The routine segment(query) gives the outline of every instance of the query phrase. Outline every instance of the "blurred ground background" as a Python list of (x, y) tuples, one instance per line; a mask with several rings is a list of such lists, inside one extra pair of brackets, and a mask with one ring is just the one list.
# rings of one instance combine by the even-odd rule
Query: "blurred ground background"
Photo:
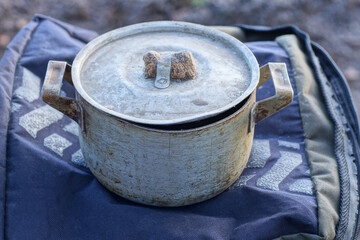
[(115, 28), (139, 22), (154, 20), (177, 20), (193, 22), (208, 25), (233, 25), (237, 23), (274, 26), (288, 24), (295, 24), (307, 32), (313, 40), (319, 43), (328, 51), (345, 75), (349, 83), (357, 108), (360, 113), (360, 0), (319, 0), (315, 1), (297, 0), (207, 0), (185, 0), (181, 1), (169, 0), (132, 0), (94, 0), (90, 1), (82, 0), (71, 1), (41, 0), (0, 0), (0, 57), (13, 36), (37, 13), (45, 14), (72, 24), (95, 30), (100, 34)]

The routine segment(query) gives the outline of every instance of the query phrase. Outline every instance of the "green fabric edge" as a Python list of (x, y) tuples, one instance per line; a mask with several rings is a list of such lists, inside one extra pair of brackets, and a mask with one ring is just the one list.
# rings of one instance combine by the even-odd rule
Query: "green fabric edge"
[(315, 79), (313, 70), (309, 65), (309, 57), (304, 53), (302, 45), (295, 35), (284, 35), (276, 38), (276, 42), (286, 51), (289, 56), (292, 67), (298, 97), (304, 132), (305, 149), (310, 169), (312, 179), (318, 204), (318, 224), (319, 234), (326, 239), (334, 239), (336, 234), (336, 227), (339, 221), (340, 191), (340, 183), (336, 158), (334, 151), (334, 127), (331, 121), (317, 83)]

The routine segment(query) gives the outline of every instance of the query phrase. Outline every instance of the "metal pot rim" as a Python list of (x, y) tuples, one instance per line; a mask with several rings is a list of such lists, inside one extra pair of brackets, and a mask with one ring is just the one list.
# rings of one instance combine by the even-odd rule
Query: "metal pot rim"
[(249, 97), (243, 100), (245, 102), (232, 113), (226, 115), (217, 121), (216, 121), (206, 124), (192, 128), (182, 129), (172, 129), (168, 130), (156, 128), (155, 124), (153, 128), (151, 125), (145, 125), (136, 123), (121, 119), (123, 123), (128, 125), (145, 131), (152, 132), (162, 133), (175, 134), (188, 134), (194, 132), (200, 131), (204, 131), (211, 128), (219, 125), (224, 124), (227, 122), (231, 119), (242, 113), (247, 108), (253, 108), (255, 100), (255, 99), (251, 100), (253, 92), (251, 93)]
[[(73, 83), (78, 94), (90, 104), (96, 108), (111, 115), (127, 121), (142, 124), (159, 126), (160, 125), (169, 125), (185, 123), (201, 120), (217, 115), (237, 105), (249, 96), (255, 89), (259, 81), (259, 65), (253, 53), (241, 42), (235, 38), (218, 30), (213, 29), (202, 25), (184, 22), (170, 21), (156, 21), (154, 22), (149, 22), (136, 24), (114, 30), (101, 35), (90, 42), (78, 53), (73, 63), (71, 73)], [(185, 29), (191, 32), (200, 32), (209, 36), (215, 36), (222, 39), (230, 44), (235, 49), (245, 55), (249, 69), (251, 73), (251, 78), (248, 88), (236, 99), (232, 102), (214, 110), (187, 117), (179, 118), (175, 120), (155, 120), (139, 118), (131, 116), (109, 109), (97, 102), (89, 96), (82, 86), (80, 79), (80, 73), (84, 63), (86, 60), (95, 50), (100, 48), (110, 42), (123, 37), (133, 35), (137, 33), (146, 31), (148, 32), (161, 30), (164, 29), (176, 30)]]

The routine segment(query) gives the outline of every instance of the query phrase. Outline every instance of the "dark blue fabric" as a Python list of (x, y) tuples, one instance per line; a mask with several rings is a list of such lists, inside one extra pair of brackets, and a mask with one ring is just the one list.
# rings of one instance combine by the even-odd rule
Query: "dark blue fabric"
[[(32, 31), (37, 25), (35, 22), (30, 22), (21, 32), (15, 36), (15, 37), (8, 46), (0, 62), (0, 226), (6, 226), (5, 225), (5, 216), (4, 209), (5, 211), (6, 193), (6, 159), (7, 137), (8, 124), (10, 116), (11, 98), (12, 94), (12, 90), (14, 79), (14, 72), (18, 61), (25, 45), (29, 38)], [(5, 228), (4, 227), (0, 227), (0, 237), (4, 237), (5, 233), (4, 234)]]
[[(8, 81), (13, 82), (13, 94), (7, 90), (7, 94), (0, 94), (0, 103), (7, 103), (6, 107), (0, 109), (2, 114), (8, 114), (11, 106), (11, 113), (7, 134), (2, 132), (1, 139), (7, 139), (6, 152), (6, 195), (4, 210), (4, 230), (6, 238), (11, 239), (196, 239), (267, 239), (300, 232), (317, 234), (317, 205), (311, 188), (296, 185), (300, 179), (309, 184), (310, 176), (304, 150), (302, 124), (296, 95), (291, 106), (256, 125), (254, 149), (250, 161), (253, 165), (248, 165), (239, 179), (231, 188), (213, 199), (191, 206), (176, 208), (159, 208), (145, 206), (133, 203), (113, 194), (101, 186), (86, 167), (81, 166), (81, 157), (73, 158), (79, 149), (78, 137), (65, 129), (72, 121), (64, 116), (52, 122), (47, 115), (44, 119), (52, 123), (34, 133), (32, 126), (41, 126), (34, 118), (27, 118), (33, 113), (42, 114), (45, 105), (39, 97), (35, 99), (22, 95), (21, 88), (30, 87), (36, 96), (36, 87), (25, 84), (24, 78), (33, 80), (40, 79), (42, 84), (48, 60), (62, 60), (71, 63), (76, 54), (86, 42), (95, 36), (93, 32), (80, 29), (47, 18), (36, 18), (32, 24), (37, 24), (23, 52), (18, 55), (5, 55), (1, 62), (5, 65), (9, 62), (18, 62), (17, 66), (3, 66), (0, 71), (9, 75)], [(289, 60), (285, 52), (273, 41), (247, 43), (261, 65), (270, 61), (285, 62), (290, 70)], [(274, 93), (271, 82), (267, 82), (257, 92), (259, 100)], [(275, 172), (281, 161), (285, 161), (295, 166), (286, 174)], [(67, 96), (73, 96), (73, 90), (68, 84), (63, 89)], [(0, 87), (8, 87), (9, 83), (1, 78)], [(55, 145), (47, 144), (52, 138), (65, 140), (55, 141)], [(64, 141), (66, 146), (63, 151), (57, 152)], [(267, 183), (270, 178), (280, 184)], [(269, 146), (259, 150), (255, 146)], [(19, 36), (23, 36), (28, 33), (23, 30)], [(12, 95), (12, 107), (8, 98)], [(266, 162), (262, 162), (267, 153)], [(289, 71), (290, 79), (293, 74)], [(57, 115), (52, 112), (48, 115)], [(25, 44), (21, 42), (16, 45)]]

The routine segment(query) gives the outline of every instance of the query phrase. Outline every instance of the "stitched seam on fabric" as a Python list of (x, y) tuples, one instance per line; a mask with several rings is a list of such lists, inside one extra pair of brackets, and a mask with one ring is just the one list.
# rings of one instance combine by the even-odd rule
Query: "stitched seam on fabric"
[[(6, 239), (6, 233), (7, 217), (6, 212), (7, 214), (7, 199), (8, 179), (7, 162), (8, 136), (9, 128), (9, 124), (11, 120), (11, 109), (9, 109), (9, 113), (7, 128), (6, 138), (5, 159), (6, 163), (5, 164), (5, 186), (4, 191), (5, 189), (4, 196), (4, 223), (3, 230), (4, 228), (3, 234), (4, 239)], [(15, 63), (15, 67), (13, 77), (12, 85), (10, 93), (10, 103), (12, 102), (13, 98), (13, 93), (14, 89), (13, 88), (19, 61), (21, 60), (21, 57), (29, 42), (31, 38), (31, 36), (39, 25), (40, 21), (36, 22), (34, 18), (30, 23), (33, 23), (37, 25), (32, 26), (32, 29), (29, 29), (28, 37), (29, 35), (29, 37), (21, 50), (18, 54), (18, 57)], [(23, 29), (27, 28), (25, 26)]]
[(339, 123), (335, 114), (333, 110), (333, 107), (328, 95), (324, 88), (323, 83), (316, 65), (314, 61), (314, 54), (311, 47), (311, 44), (307, 41), (305, 46), (308, 52), (311, 57), (310, 60), (315, 73), (315, 77), (318, 81), (320, 90), (324, 98), (325, 104), (327, 108), (332, 121), (333, 121), (335, 128), (335, 155), (337, 159), (339, 171), (340, 183), (340, 204), (339, 221), (336, 229), (336, 239), (343, 239), (346, 230), (348, 222), (350, 198), (349, 193), (350, 189), (350, 185), (348, 177), (348, 171), (347, 166), (345, 162), (346, 161), (344, 153), (344, 144), (342, 136), (342, 127)]
[[(359, 133), (359, 126), (356, 111), (352, 102), (348, 103), (351, 101), (351, 97), (349, 93), (349, 89), (342, 74), (340, 73), (338, 68), (328, 54), (322, 47), (315, 43), (313, 43), (315, 52), (317, 55), (321, 54), (321, 60), (326, 62), (322, 65), (326, 68), (322, 67), (334, 78), (330, 83), (334, 86), (334, 90), (336, 93), (338, 98), (342, 101), (341, 105), (345, 115), (346, 115), (347, 119), (355, 117), (357, 118), (352, 121), (353, 125), (348, 123), (349, 131), (348, 137), (352, 140), (354, 152), (357, 149), (355, 145), (356, 143), (357, 145), (360, 138)], [(356, 223), (355, 230), (354, 239), (358, 239), (360, 231), (360, 204), (358, 204), (357, 222)], [(360, 166), (359, 151), (357, 154), (353, 154), (353, 156), (357, 162), (355, 163), (358, 170), (360, 169), (359, 164)], [(359, 193), (360, 185), (360, 174), (358, 173), (357, 181), (358, 183), (357, 188)], [(341, 94), (338, 89), (339, 89), (345, 92), (345, 94)]]
[[(349, 139), (351, 138), (346, 132), (342, 126), (342, 131), (340, 135), (342, 139), (342, 140), (344, 147), (343, 156), (346, 162), (345, 149), (345, 144), (346, 144), (343, 137), (342, 137), (345, 133), (347, 135)], [(350, 184), (350, 175), (349, 178), (349, 202), (348, 207), (350, 210), (351, 199)], [(331, 72), (331, 70), (328, 66), (324, 65), (323, 68), (324, 72), (329, 73)], [(336, 86), (332, 87), (334, 88), (338, 87), (335, 80), (333, 79), (330, 79), (329, 83)], [(344, 230), (342, 231), (346, 231), (347, 228), (349, 224), (347, 221), (347, 223)], [(348, 126), (349, 126), (349, 124), (347, 120), (346, 120), (345, 124)], [(339, 98), (342, 96), (340, 95), (336, 95), (337, 98)], [(338, 121), (341, 122), (343, 122), (342, 121), (337, 118)], [(348, 217), (350, 213), (348, 209)], [(357, 219), (358, 221), (358, 217), (357, 215)], [(336, 78), (337, 81), (337, 78), (335, 77), (333, 78)], [(334, 110), (335, 112), (335, 109)], [(349, 173), (348, 174), (349, 176)], [(359, 205), (358, 206), (359, 208)], [(356, 236), (356, 233), (355, 234)]]
[[(359, 197), (360, 176), (359, 172), (360, 166), (359, 168), (360, 158), (360, 148), (359, 143), (358, 143), (355, 141), (353, 141), (353, 148), (355, 152), (356, 150), (356, 155), (354, 152), (354, 157), (357, 161), (357, 164), (356, 164), (358, 172), (358, 190), (357, 188), (358, 193), (357, 198), (358, 196), (358, 201), (360, 201)], [(355, 230), (354, 239), (359, 239), (360, 231), (360, 202), (359, 202), (358, 206), (357, 219)], [(351, 132), (351, 137), (352, 139), (356, 139), (356, 134), (355, 136), (354, 132)]]
[[(356, 129), (352, 129), (357, 133), (358, 137), (357, 141), (360, 142), (360, 137), (359, 124), (357, 116), (358, 116), (356, 109), (354, 106), (353, 101), (351, 97), (351, 93), (345, 79), (337, 67), (335, 63), (328, 54), (322, 47), (317, 44), (313, 42), (314, 51), (316, 55), (321, 55), (321, 61), (326, 61), (326, 63), (321, 65), (326, 67), (331, 72), (331, 76), (332, 76), (338, 80), (331, 83), (337, 88), (334, 88), (335, 92), (336, 92), (338, 97), (342, 100), (342, 104), (344, 112), (347, 118), (351, 120), (352, 126)], [(336, 89), (340, 89), (346, 93), (344, 94), (338, 93)]]

